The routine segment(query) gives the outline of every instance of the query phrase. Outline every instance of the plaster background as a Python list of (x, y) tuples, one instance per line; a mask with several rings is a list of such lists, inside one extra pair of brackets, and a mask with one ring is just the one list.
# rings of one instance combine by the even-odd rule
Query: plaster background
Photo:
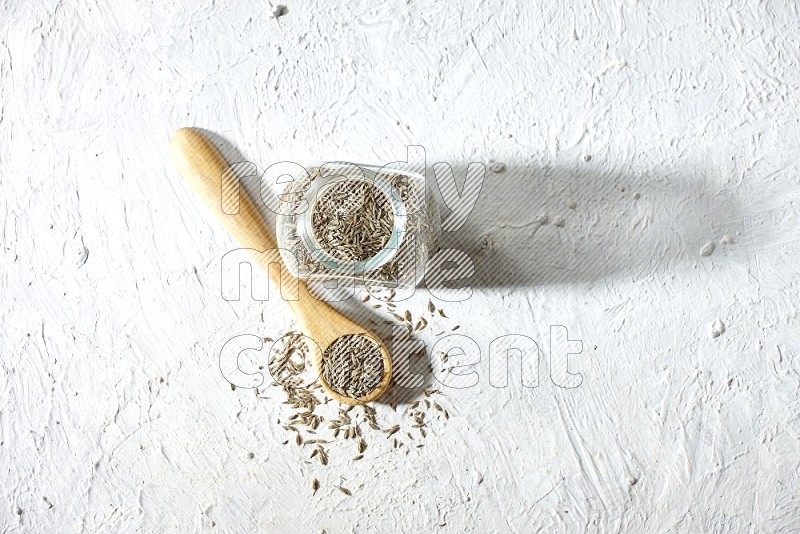
[[(0, 396), (0, 530), (5, 532), (180, 531), (421, 532), (642, 531), (786, 532), (800, 530), (800, 368), (798, 322), (800, 299), (800, 126), (800, 13), (795, 1), (643, 1), (545, 2), (297, 1), (276, 23), (266, 2), (23, 2), (0, 2)], [(478, 387), (446, 392), (452, 418), (409, 456), (375, 448), (356, 466), (343, 455), (324, 471), (297, 448), (283, 447), (284, 433), (273, 424), (282, 407), (231, 387), (220, 375), (216, 357), (224, 340), (241, 333), (272, 335), (293, 325), (283, 303), (267, 307), (250, 299), (227, 303), (219, 295), (220, 257), (235, 245), (181, 181), (168, 158), (167, 139), (176, 128), (197, 125), (226, 136), (252, 162), (333, 159), (382, 163), (404, 159), (407, 145), (424, 145), (429, 160), (462, 169), (471, 161), (501, 160), (507, 172), (489, 175), (472, 218), (445, 242), (474, 252), (477, 272), (470, 301), (444, 307), (482, 349)], [(513, 380), (506, 390), (489, 386), (487, 351), (490, 340), (507, 333), (527, 334), (543, 348), (541, 385), (529, 391)], [(548, 327), (563, 324), (584, 349), (572, 362), (585, 381), (573, 391), (556, 387), (547, 377)], [(348, 499), (333, 488), (342, 475), (354, 495)], [(311, 499), (308, 481), (319, 478), (324, 488)], [(727, 332), (714, 339), (709, 330), (718, 318)], [(429, 297), (423, 289), (410, 304), (420, 310)], [(718, 244), (705, 258), (699, 251), (711, 239)]]

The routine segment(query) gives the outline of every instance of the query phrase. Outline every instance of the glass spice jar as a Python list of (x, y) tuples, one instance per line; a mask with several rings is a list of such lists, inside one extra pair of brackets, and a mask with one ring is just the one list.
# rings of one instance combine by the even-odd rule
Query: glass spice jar
[(276, 234), (282, 258), (290, 273), (300, 279), (315, 282), (335, 280), (379, 288), (413, 289), (422, 280), (427, 259), (437, 250), (441, 229), (441, 223), (438, 205), (423, 175), (411, 171), (361, 164), (330, 162), (314, 165), (297, 175), (280, 196), (282, 201), (278, 209)]

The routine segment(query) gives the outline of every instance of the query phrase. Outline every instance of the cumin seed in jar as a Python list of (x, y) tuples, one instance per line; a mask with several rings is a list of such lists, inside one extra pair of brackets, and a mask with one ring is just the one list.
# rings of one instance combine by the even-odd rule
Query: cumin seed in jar
[(338, 260), (348, 262), (364, 261), (378, 254), (388, 242), (393, 232), (394, 218), (391, 204), (383, 192), (370, 183), (356, 180), (343, 180), (332, 185), (320, 195), (314, 206), (312, 225), (314, 235), (323, 250)]

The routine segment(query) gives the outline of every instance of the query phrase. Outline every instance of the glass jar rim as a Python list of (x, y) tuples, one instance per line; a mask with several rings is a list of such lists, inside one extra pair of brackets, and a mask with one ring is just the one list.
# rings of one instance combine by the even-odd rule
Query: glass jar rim
[[(309, 206), (297, 219), (297, 232), (312, 258), (330, 270), (358, 273), (373, 271), (391, 261), (397, 254), (406, 229), (407, 215), (405, 203), (400, 198), (398, 191), (386, 180), (377, 180), (375, 176), (368, 178), (361, 167), (353, 164), (345, 164), (329, 173), (318, 177), (310, 185), (304, 194)], [(370, 184), (382, 193), (390, 205), (394, 217), (392, 232), (385, 246), (374, 255), (364, 260), (356, 261), (344, 261), (336, 258), (324, 250), (314, 234), (312, 220), (317, 200), (333, 185), (344, 181), (352, 181)]]

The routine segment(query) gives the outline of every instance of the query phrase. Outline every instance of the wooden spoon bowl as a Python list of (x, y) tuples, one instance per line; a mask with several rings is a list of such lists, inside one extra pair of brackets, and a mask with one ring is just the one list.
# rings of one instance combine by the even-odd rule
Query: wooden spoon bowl
[[(202, 132), (193, 128), (181, 128), (170, 139), (170, 152), (177, 169), (217, 218), (244, 247), (252, 250), (256, 263), (267, 272), (274, 287), (278, 288), (292, 310), (304, 335), (313, 340), (309, 345), (312, 361), (320, 382), (327, 394), (339, 402), (352, 405), (369, 402), (377, 399), (388, 389), (392, 374), (391, 356), (385, 344), (372, 332), (346, 317), (326, 302), (319, 300), (309, 292), (306, 282), (294, 278), (282, 262), (274, 236), (266, 227), (254, 204), (246, 193), (241, 194), (237, 178), (219, 151)], [(379, 346), (383, 360), (383, 372), (381, 380), (377, 387), (361, 397), (349, 397), (334, 391), (323, 377), (323, 353), (330, 344), (344, 335), (360, 335), (368, 337)]]

